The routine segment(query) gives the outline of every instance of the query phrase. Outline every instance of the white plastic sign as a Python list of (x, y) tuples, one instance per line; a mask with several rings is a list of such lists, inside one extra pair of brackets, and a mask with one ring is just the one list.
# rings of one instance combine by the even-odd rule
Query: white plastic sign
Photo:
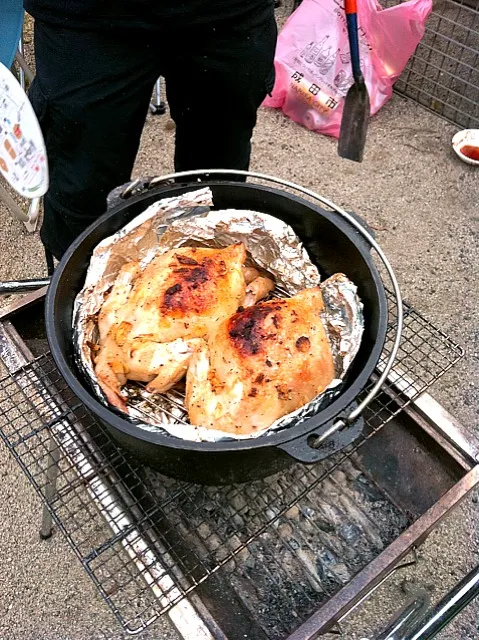
[(32, 107), (24, 91), (14, 76), (4, 65), (0, 63), (0, 172), (17, 193), (24, 197), (32, 199), (44, 195), (48, 189), (48, 169), (45, 146), (40, 127)]

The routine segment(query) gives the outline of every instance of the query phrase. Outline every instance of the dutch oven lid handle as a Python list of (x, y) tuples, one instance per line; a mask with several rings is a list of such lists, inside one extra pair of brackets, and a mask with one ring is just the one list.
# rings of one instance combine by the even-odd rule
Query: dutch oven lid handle
[(329, 437), (347, 424), (352, 424), (362, 413), (375, 397), (386, 380), (391, 370), (397, 355), (401, 339), (403, 327), (403, 309), (401, 293), (397, 279), (390, 263), (380, 246), (364, 226), (352, 215), (331, 201), (311, 190), (286, 180), (260, 173), (229, 169), (209, 169), (207, 170), (195, 170), (170, 174), (163, 176), (136, 180), (114, 190), (108, 198), (108, 206), (111, 207), (119, 201), (144, 192), (164, 184), (170, 184), (181, 178), (189, 179), (193, 178), (199, 182), (219, 176), (239, 176), (272, 183), (295, 190), (329, 208), (344, 219), (359, 232), (371, 248), (375, 250), (382, 262), (390, 278), (396, 300), (397, 311), (396, 334), (386, 362), (380, 361), (379, 366), (382, 371), (376, 382), (365, 397), (350, 413), (347, 417), (336, 421), (328, 431)]

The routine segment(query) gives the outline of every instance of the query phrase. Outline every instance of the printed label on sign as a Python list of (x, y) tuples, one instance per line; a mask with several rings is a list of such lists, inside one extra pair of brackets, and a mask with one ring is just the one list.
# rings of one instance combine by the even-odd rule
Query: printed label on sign
[(289, 62), (290, 67), (298, 73), (303, 73), (311, 82), (320, 87), (323, 92), (337, 101), (346, 94), (352, 83), (352, 79), (349, 48), (342, 50), (338, 43), (333, 43), (329, 35), (325, 35), (319, 40), (312, 40), (304, 47), (295, 51)]
[(13, 75), (4, 65), (0, 63), (0, 172), (14, 189), (22, 196), (29, 198), (39, 197), (45, 194), (48, 189), (48, 170), (44, 140), (37, 119), (25, 93)]
[(296, 93), (302, 100), (308, 104), (319, 113), (327, 114), (336, 109), (339, 103), (338, 97), (330, 95), (330, 93), (325, 91), (317, 84), (306, 80), (303, 73), (296, 71), (291, 75), (291, 82), (290, 86), (292, 91)]

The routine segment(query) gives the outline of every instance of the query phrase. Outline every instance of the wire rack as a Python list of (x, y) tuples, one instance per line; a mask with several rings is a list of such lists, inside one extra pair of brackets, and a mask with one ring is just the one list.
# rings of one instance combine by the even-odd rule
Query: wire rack
[[(428, 19), (424, 36), (395, 86), (397, 92), (410, 98), (449, 121), (465, 128), (479, 127), (479, 3), (475, 0), (434, 0), (432, 13)], [(385, 0), (382, 4), (387, 7), (398, 4), (397, 0)]]
[[(403, 516), (387, 503), (373, 516), (339, 516), (336, 509), (332, 524), (326, 524), (325, 512), (318, 522), (311, 514), (324, 493), (334, 493), (341, 485), (361, 488), (363, 498), (343, 496), (343, 500), (369, 509), (364, 495), (373, 497), (375, 490), (355, 467), (355, 452), (408, 403), (437, 380), (464, 355), (460, 347), (411, 308), (406, 306), (404, 335), (392, 379), (368, 411), (364, 432), (352, 446), (314, 466), (293, 465), (289, 470), (260, 481), (228, 487), (207, 487), (172, 480), (139, 465), (113, 442), (107, 431), (71, 393), (48, 352), (0, 381), (0, 435), (51, 512), (87, 572), (123, 627), (132, 634), (141, 631), (220, 569), (231, 574), (230, 581), (254, 582), (252, 575), (244, 577), (253, 556), (260, 593), (290, 598), (294, 621), (335, 591), (407, 525)], [(327, 577), (318, 589), (297, 539), (282, 536), (300, 509), (316, 535), (302, 533), (310, 547), (318, 537), (324, 544), (317, 552), (316, 569)], [(281, 580), (283, 569), (282, 552), (302, 560), (308, 577), (300, 577), (293, 562), (291, 571), (298, 577)], [(345, 532), (346, 548), (323, 540), (339, 525), (346, 531), (363, 531), (353, 546)], [(379, 372), (391, 348), (396, 320), (392, 314), (385, 346), (378, 368)], [(381, 523), (380, 514), (390, 513), (396, 525)], [(275, 553), (279, 535), (285, 551)], [(365, 521), (375, 523), (375, 529), (366, 532)], [(281, 629), (280, 624), (270, 625), (270, 637), (276, 637), (271, 629)], [(350, 555), (360, 549), (364, 537), (363, 552), (356, 557)], [(241, 576), (235, 569), (243, 567)]]

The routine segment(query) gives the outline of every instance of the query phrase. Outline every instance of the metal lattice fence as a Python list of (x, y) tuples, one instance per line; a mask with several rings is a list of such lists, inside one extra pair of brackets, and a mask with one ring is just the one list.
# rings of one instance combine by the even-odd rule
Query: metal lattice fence
[[(425, 35), (395, 86), (397, 92), (413, 100), (456, 125), (466, 128), (479, 128), (479, 0), (434, 0), (433, 10), (427, 22)], [(397, 0), (386, 0), (385, 6), (397, 5)]]

